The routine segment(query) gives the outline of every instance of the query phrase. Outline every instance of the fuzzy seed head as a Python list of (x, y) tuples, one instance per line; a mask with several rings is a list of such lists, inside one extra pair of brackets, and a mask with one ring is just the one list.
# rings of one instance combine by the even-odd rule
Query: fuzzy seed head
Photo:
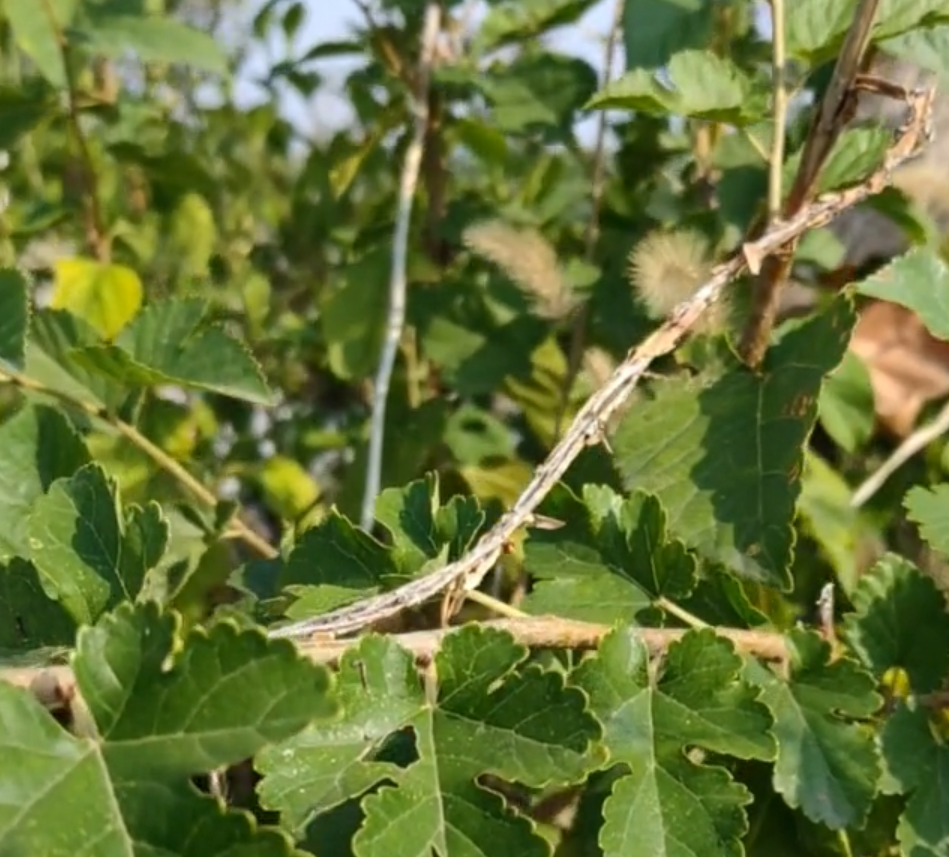
[[(692, 296), (707, 279), (713, 266), (713, 260), (708, 240), (696, 230), (685, 229), (676, 231), (653, 231), (637, 243), (629, 255), (628, 274), (632, 285), (654, 318), (665, 318), (678, 305)], [(721, 329), (725, 315), (716, 304), (707, 312), (705, 324), (700, 325), (700, 330)]]
[(473, 224), (464, 231), (463, 240), (468, 249), (492, 262), (530, 298), (540, 316), (553, 320), (565, 318), (576, 306), (577, 300), (565, 278), (553, 247), (540, 233), (533, 229), (520, 229), (497, 219)]

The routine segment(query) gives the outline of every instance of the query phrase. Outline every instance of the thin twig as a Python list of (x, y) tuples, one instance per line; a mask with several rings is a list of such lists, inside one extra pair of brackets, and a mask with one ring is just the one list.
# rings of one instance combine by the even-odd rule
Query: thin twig
[[(607, 110), (599, 114), (593, 157), (593, 171), (591, 181), (591, 209), (584, 236), (584, 259), (589, 262), (593, 259), (599, 234), (600, 218), (606, 178), (605, 155), (607, 128)], [(563, 422), (569, 405), (570, 393), (582, 363), (589, 313), (588, 305), (586, 301), (577, 310), (571, 326), (568, 362), (562, 387), (554, 427), (554, 442), (560, 439)], [(612, 79), (617, 40), (625, 6), (625, 0), (617, 0), (614, 11), (614, 17), (607, 37), (604, 55), (603, 86), (607, 85)]]
[(910, 109), (909, 119), (888, 152), (883, 165), (859, 185), (821, 196), (792, 217), (769, 226), (761, 237), (744, 245), (731, 259), (713, 269), (707, 282), (673, 311), (667, 321), (630, 352), (604, 384), (584, 404), (567, 433), (535, 471), (533, 478), (513, 505), (477, 543), (468, 554), (433, 573), (391, 591), (327, 613), (269, 630), (272, 637), (302, 638), (316, 634), (340, 635), (355, 632), (449, 590), (471, 591), (477, 588), (501, 555), (516, 531), (531, 519), (533, 513), (579, 453), (588, 445), (599, 443), (611, 416), (617, 412), (653, 361), (675, 349), (723, 291), (724, 287), (747, 269), (750, 260), (763, 258), (811, 229), (826, 225), (842, 211), (879, 192), (890, 183), (893, 170), (917, 151), (926, 140), (934, 90), (901, 92)]
[[(477, 624), (482, 627), (509, 633), (516, 642), (528, 648), (554, 650), (594, 650), (612, 630), (613, 626), (566, 619), (554, 616), (541, 616), (493, 620)], [(7, 668), (0, 671), (0, 680), (31, 690), (42, 704), (49, 708), (70, 707), (81, 702), (72, 669), (66, 666)], [(788, 652), (783, 634), (771, 631), (722, 628), (712, 628), (717, 635), (730, 641), (738, 652), (770, 662), (781, 663), (786, 660)], [(423, 664), (430, 664), (448, 636), (459, 632), (464, 626), (387, 635)], [(298, 647), (300, 653), (314, 663), (336, 666), (347, 651), (359, 644), (360, 638), (344, 639), (317, 639), (299, 642)], [(640, 640), (652, 656), (662, 653), (692, 629), (654, 628), (629, 628), (628, 632)]]
[(876, 494), (889, 478), (895, 472), (907, 461), (931, 443), (949, 431), (949, 402), (947, 402), (933, 421), (919, 428), (908, 436), (876, 471), (864, 481), (854, 493), (851, 500), (851, 507), (858, 508), (864, 505)]
[(429, 109), (428, 89), (432, 63), (441, 22), (441, 6), (431, 1), (426, 8), (422, 36), (416, 92), (410, 94), (409, 103), (414, 119), (413, 134), (406, 151), (400, 183), (396, 222), (393, 240), (389, 293), (389, 309), (384, 344), (374, 384), (368, 458), (360, 520), (361, 526), (366, 530), (370, 530), (374, 518), (375, 502), (380, 488), (387, 399), (396, 356), (403, 333), (406, 301), (406, 271), (409, 231), (414, 197), (422, 159)]
[[(879, 0), (861, 0), (839, 55), (832, 78), (811, 124), (795, 180), (783, 205), (783, 218), (794, 217), (813, 197), (820, 172), (842, 131), (849, 121), (855, 104), (855, 82), (860, 72)], [(770, 257), (765, 259), (755, 286), (752, 308), (738, 349), (744, 361), (754, 369), (759, 366), (767, 349), (778, 311), (780, 292), (789, 275), (796, 247), (796, 240), (776, 250)]]
[[(166, 472), (174, 478), (201, 503), (212, 508), (218, 503), (218, 498), (182, 465), (131, 425), (112, 414), (103, 406), (77, 398), (68, 393), (45, 385), (29, 377), (10, 369), (2, 369), (0, 373), (0, 383), (8, 383), (24, 391), (53, 398), (68, 408), (79, 411), (106, 423), (121, 434)], [(267, 558), (274, 558), (279, 555), (278, 551), (244, 522), (235, 517), (230, 526), (229, 533), (242, 541), (260, 555)]]
[(98, 191), (98, 179), (94, 161), (80, 121), (78, 86), (72, 69), (68, 39), (49, 0), (41, 0), (44, 11), (54, 35), (60, 52), (66, 85), (68, 124), (80, 156), (82, 172), (83, 203), (85, 207), (85, 226), (87, 242), (99, 262), (107, 262), (110, 255), (109, 244), (106, 238), (105, 222)]
[(787, 111), (788, 98), (786, 83), (785, 0), (771, 0), (772, 18), (772, 46), (773, 108), (774, 130), (769, 162), (768, 214), (770, 223), (779, 218), (781, 214), (782, 192), (782, 178), (784, 163)]

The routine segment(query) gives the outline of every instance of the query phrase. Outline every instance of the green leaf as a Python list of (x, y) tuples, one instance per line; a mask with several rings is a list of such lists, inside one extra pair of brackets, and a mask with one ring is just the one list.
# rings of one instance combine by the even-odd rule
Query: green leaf
[(294, 828), (383, 782), (389, 782), (361, 800), (366, 819), (352, 845), (358, 855), (382, 854), (496, 857), (543, 857), (549, 851), (528, 820), (507, 811), (501, 798), (476, 782), (485, 773), (534, 788), (580, 782), (588, 771), (602, 763), (602, 755), (590, 746), (600, 735), (595, 719), (586, 711), (583, 693), (565, 686), (562, 674), (521, 665), (528, 653), (506, 633), (470, 625), (447, 636), (428, 673), (429, 693), (418, 677), (413, 656), (389, 639), (369, 635), (342, 657), (338, 687), (345, 715), (331, 728), (313, 727), (258, 756), (258, 768), (265, 777), (258, 789), (263, 805), (283, 811)]
[(773, 776), (774, 787), (790, 807), (801, 810), (810, 819), (836, 830), (861, 826), (876, 794), (880, 770), (879, 756), (871, 733), (857, 723), (846, 722), (843, 718), (862, 719), (870, 717), (881, 705), (872, 677), (851, 660), (840, 658), (832, 661), (830, 645), (813, 632), (794, 629), (785, 637), (790, 655), (790, 675), (786, 681), (754, 660), (747, 662), (745, 675), (762, 689), (761, 699), (771, 710), (775, 718), (774, 733), (779, 748)]
[[(886, 128), (875, 127), (871, 128), (853, 128), (845, 130), (836, 141), (818, 176), (817, 191), (821, 193), (844, 188), (861, 182), (882, 165), (888, 148), (892, 143), (892, 133)], [(786, 184), (791, 185), (798, 171), (803, 149), (799, 149), (789, 158), (783, 167)]]
[(130, 50), (136, 53), (143, 62), (175, 63), (223, 75), (228, 74), (228, 61), (219, 43), (210, 34), (202, 32), (170, 17), (160, 16), (100, 13), (94, 5), (88, 10), (89, 22), (78, 28), (77, 35), (89, 51), (108, 57), (120, 57)]
[(686, 50), (675, 53), (668, 65), (669, 87), (661, 84), (653, 70), (637, 69), (610, 83), (589, 101), (587, 108), (612, 109), (619, 108), (659, 115), (681, 115), (740, 125), (750, 124), (761, 120), (765, 114), (766, 100), (742, 70), (731, 61), (708, 51)]
[(946, 505), (949, 501), (949, 484), (944, 483), (930, 488), (916, 486), (907, 493), (904, 503), (909, 519), (918, 524), (922, 537), (931, 547), (945, 556), (949, 556), (949, 517), (946, 513)]
[(672, 600), (687, 597), (695, 585), (695, 561), (682, 544), (668, 536), (665, 512), (657, 498), (638, 492), (626, 499), (606, 487), (585, 485), (580, 499), (560, 484), (546, 498), (539, 512), (564, 524), (556, 530), (531, 529), (525, 547), (524, 569), (537, 581), (523, 607), (533, 614), (552, 614), (601, 623), (645, 621), (655, 600), (662, 595)]
[(28, 524), (34, 505), (57, 479), (70, 476), (89, 461), (89, 456), (81, 439), (64, 416), (60, 412), (44, 406), (27, 406), (0, 425), (0, 561), (16, 556), (29, 557)]
[(73, 646), (77, 624), (60, 603), (49, 598), (44, 591), (35, 567), (23, 559), (13, 558), (6, 565), (0, 564), (0, 652), (29, 652), (40, 648)]
[(827, 376), (821, 389), (818, 404), (818, 410), (823, 427), (837, 444), (850, 453), (854, 453), (869, 440), (875, 425), (874, 397), (869, 372), (864, 362), (851, 351), (847, 351), (838, 367)]
[(30, 338), (27, 343), (25, 375), (47, 387), (93, 405), (104, 405), (114, 410), (124, 402), (128, 394), (128, 389), (114, 380), (89, 370), (74, 358), (86, 348), (99, 346), (101, 340), (93, 328), (81, 319), (64, 310), (40, 309), (32, 312)]
[(0, 794), (0, 853), (65, 857), (84, 852), (102, 857), (154, 854), (210, 857), (252, 854), (256, 857), (289, 857), (294, 852), (287, 837), (274, 831), (259, 831), (246, 813), (225, 810), (216, 799), (199, 795), (188, 778), (251, 757), (269, 742), (284, 740), (332, 709), (327, 671), (304, 660), (284, 641), (267, 641), (258, 630), (241, 633), (223, 623), (206, 634), (192, 633), (173, 657), (174, 619), (159, 616), (154, 605), (125, 606), (80, 633), (73, 668), (91, 720), (87, 738), (68, 734), (28, 693), (0, 681), (0, 704), (4, 727), (0, 732)]
[(490, 8), (483, 20), (472, 45), (472, 50), (482, 53), (496, 49), (513, 42), (523, 42), (540, 37), (551, 29), (577, 21), (597, 0), (518, 0), (518, 2), (503, 3)]
[(259, 366), (242, 343), (230, 336), (223, 328), (205, 323), (207, 304), (204, 300), (190, 298), (164, 301), (147, 306), (119, 334), (112, 345), (87, 347), (73, 351), (73, 358), (83, 367), (127, 384), (150, 386), (176, 383), (263, 405), (272, 405), (273, 396), (267, 387)]
[(627, 71), (638, 68), (653, 69), (665, 66), (677, 52), (687, 49), (701, 49), (709, 44), (716, 18), (716, 6), (703, 0), (626, 0), (623, 12), (623, 30)]
[(914, 29), (880, 43), (880, 47), (888, 54), (913, 63), (914, 65), (932, 72), (944, 80), (949, 79), (949, 25), (943, 24), (926, 28)]
[(273, 455), (261, 462), (256, 472), (256, 478), (261, 488), (266, 505), (284, 521), (295, 521), (309, 510), (313, 510), (319, 499), (321, 491), (318, 484), (303, 465), (294, 459), (283, 455)]
[(444, 546), (448, 547), (448, 562), (460, 558), (471, 547), (485, 522), (485, 515), (475, 497), (453, 496), (445, 506), (441, 503), (438, 473), (434, 472), (401, 488), (384, 489), (376, 501), (375, 517), (390, 533), (399, 566), (403, 568), (421, 568), (425, 563), (442, 555)]
[(788, 587), (794, 537), (792, 522), (800, 487), (804, 445), (813, 425), (822, 378), (842, 360), (855, 314), (846, 296), (835, 299), (822, 313), (785, 326), (767, 354), (761, 372), (753, 372), (735, 360), (722, 374), (692, 380), (679, 378), (656, 383), (654, 396), (627, 412), (613, 439), (616, 460), (627, 486), (656, 494), (668, 512), (670, 532), (710, 560), (720, 562), (742, 575), (772, 585)]
[(78, 0), (49, 0), (42, 3), (24, 3), (14, 2), (4, 3), (4, 13), (13, 31), (17, 47), (33, 61), (40, 72), (51, 84), (64, 90), (66, 86), (66, 77), (62, 54), (57, 33), (62, 31), (70, 24), (78, 5)]
[(901, 846), (900, 853), (912, 857), (943, 857), (949, 850), (949, 815), (945, 811), (949, 797), (949, 749), (944, 742), (935, 740), (932, 725), (925, 709), (911, 710), (901, 706), (885, 721), (880, 737), (880, 745), (886, 768), (883, 788), (887, 793), (909, 795), (897, 829), (897, 839)]
[[(831, 5), (821, 0), (798, 0), (788, 7), (786, 22), (787, 49), (790, 56), (804, 61), (811, 65), (817, 65), (831, 58), (837, 53), (854, 18), (858, 0), (839, 0)], [(873, 39), (885, 46), (895, 36), (914, 29), (924, 22), (934, 24), (947, 18), (945, 4), (940, 0), (882, 0), (874, 18)]]
[(404, 583), (417, 574), (431, 570), (432, 566), (460, 558), (472, 544), (484, 525), (485, 515), (475, 498), (455, 496), (445, 505), (441, 504), (437, 475), (431, 475), (399, 489), (387, 489), (381, 493), (376, 505), (376, 518), (389, 532), (393, 546), (388, 547), (354, 525), (334, 509), (320, 522), (306, 531), (291, 551), (280, 577), (280, 585), (299, 598), (287, 611), (288, 617), (299, 618), (319, 614)]
[(47, 594), (62, 604), (79, 623), (92, 623), (105, 611), (124, 601), (134, 600), (142, 588), (146, 575), (161, 560), (168, 542), (168, 525), (158, 504), (152, 501), (143, 508), (134, 505), (123, 509), (115, 483), (98, 464), (87, 464), (71, 476), (55, 481), (46, 494), (35, 502), (29, 523), (31, 556)]
[(859, 513), (851, 504), (852, 489), (842, 475), (821, 457), (809, 449), (806, 454), (798, 508), (801, 529), (813, 538), (823, 555), (833, 568), (838, 582), (847, 596), (851, 597), (860, 575), (859, 542), (864, 532)]
[(913, 692), (922, 693), (938, 689), (949, 668), (949, 621), (943, 597), (932, 580), (907, 560), (893, 555), (886, 555), (862, 577), (851, 598), (855, 612), (848, 615), (845, 622), (845, 635), (849, 644), (878, 679), (882, 679), (888, 669), (898, 667), (906, 671)]
[(492, 123), (503, 132), (518, 134), (547, 129), (567, 130), (577, 113), (594, 93), (597, 85), (597, 74), (589, 64), (580, 59), (549, 53), (521, 54), (512, 62), (492, 68), (486, 73), (478, 70), (471, 82), (480, 88), (491, 105)]
[(934, 250), (924, 247), (919, 247), (911, 250), (856, 285), (858, 293), (898, 304), (915, 312), (932, 335), (940, 339), (949, 340), (949, 267)]
[(320, 614), (370, 596), (407, 581), (410, 576), (403, 573), (392, 550), (383, 545), (369, 534), (354, 525), (333, 508), (323, 520), (306, 531), (290, 552), (280, 577), (280, 586), (299, 598), (286, 612), (290, 618), (300, 618)]
[(693, 854), (705, 857), (730, 857), (740, 851), (739, 843), (749, 827), (743, 807), (752, 801), (750, 792), (721, 766), (694, 762), (685, 751), (693, 747), (741, 759), (773, 760), (775, 749), (770, 712), (756, 700), (756, 690), (741, 678), (742, 662), (731, 643), (709, 630), (691, 631), (671, 646), (657, 670), (651, 669), (647, 649), (632, 629), (615, 629), (602, 641), (597, 656), (582, 663), (573, 673), (570, 680), (589, 695), (591, 707), (603, 725), (611, 763), (622, 763), (628, 768), (618, 777), (604, 806), (604, 824), (598, 841), (606, 857), (635, 854)]
[(64, 309), (86, 322), (104, 339), (113, 339), (137, 313), (141, 306), (143, 295), (142, 283), (135, 271), (123, 265), (101, 263), (90, 259), (74, 258), (58, 260), (55, 264), (55, 280), (50, 305), (53, 309)]
[(0, 371), (4, 363), (18, 371), (24, 367), (26, 340), (29, 323), (29, 284), (27, 278), (21, 271), (11, 268), (0, 268)]
[(14, 88), (0, 85), (0, 113), (3, 117), (3, 122), (0, 126), (0, 150), (12, 150), (23, 137), (46, 119), (56, 115), (58, 106), (50, 88), (43, 80), (32, 83), (25, 81)]
[(386, 315), (388, 310), (388, 284), (390, 261), (386, 253), (380, 251), (366, 254), (337, 274), (340, 282), (327, 289), (321, 303), (320, 324), (322, 333), (326, 341), (330, 366), (335, 375), (343, 379), (363, 377), (373, 372), (377, 364), (384, 336)]

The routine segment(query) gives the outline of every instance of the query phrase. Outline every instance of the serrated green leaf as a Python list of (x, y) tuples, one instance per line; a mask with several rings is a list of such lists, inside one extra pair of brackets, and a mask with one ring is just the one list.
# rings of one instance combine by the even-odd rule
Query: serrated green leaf
[(333, 508), (323, 520), (306, 531), (292, 549), (280, 576), (280, 585), (299, 598), (289, 609), (287, 615), (293, 619), (319, 614), (372, 595), (390, 587), (406, 582), (409, 577), (400, 567), (394, 552), (354, 525)]
[(122, 265), (101, 263), (92, 259), (74, 258), (58, 260), (55, 264), (54, 290), (49, 305), (54, 309), (64, 309), (86, 322), (104, 339), (112, 339), (137, 313), (141, 306), (143, 295), (142, 283), (134, 270)]
[(571, 682), (587, 692), (592, 709), (603, 724), (611, 762), (628, 765), (628, 772), (619, 775), (604, 806), (604, 823), (598, 843), (607, 857), (634, 854), (677, 854), (707, 857), (733, 857), (748, 827), (744, 806), (751, 802), (751, 793), (722, 767), (693, 762), (685, 755), (686, 748), (698, 747), (715, 753), (745, 759), (771, 760), (776, 752), (768, 710), (756, 700), (756, 691), (740, 677), (742, 662), (731, 644), (711, 631), (691, 632), (670, 647), (655, 676), (651, 675), (647, 649), (632, 629), (615, 629), (602, 641), (597, 656), (581, 664), (571, 675)]
[(280, 585), (298, 598), (286, 612), (292, 618), (301, 618), (319, 614), (404, 583), (416, 575), (460, 557), (469, 548), (484, 525), (485, 515), (475, 498), (455, 496), (445, 505), (441, 505), (437, 475), (431, 475), (399, 489), (385, 489), (377, 500), (377, 520), (390, 532), (392, 547), (386, 546), (333, 510), (320, 522), (306, 531), (291, 551), (280, 577)]
[(949, 618), (943, 597), (932, 580), (907, 560), (893, 555), (887, 555), (862, 577), (851, 597), (856, 612), (846, 616), (845, 633), (848, 642), (870, 670), (881, 680), (888, 668), (899, 667), (907, 672), (913, 691), (919, 693), (934, 691), (939, 687), (949, 668)]
[(901, 706), (887, 718), (880, 735), (880, 746), (885, 766), (884, 790), (890, 794), (909, 795), (897, 829), (897, 838), (901, 846), (901, 854), (911, 857), (945, 857), (949, 852), (949, 815), (945, 811), (949, 797), (949, 747), (935, 739), (926, 709), (911, 710)]
[(656, 494), (668, 511), (670, 532), (711, 560), (719, 562), (742, 575), (772, 585), (787, 587), (794, 535), (792, 521), (799, 491), (804, 445), (815, 419), (817, 397), (823, 377), (839, 363), (845, 351), (854, 317), (851, 300), (839, 296), (823, 312), (785, 327), (767, 354), (760, 374), (736, 362), (719, 375), (694, 379), (674, 379), (656, 383), (654, 397), (629, 410), (612, 440), (617, 462), (628, 487)]
[(26, 406), (0, 426), (0, 561), (16, 556), (29, 557), (28, 522), (35, 503), (58, 478), (70, 476), (89, 461), (89, 455), (80, 437), (61, 413), (45, 406)]
[(4, 363), (18, 370), (24, 368), (26, 340), (29, 323), (29, 284), (26, 277), (21, 271), (11, 268), (0, 268), (0, 370)]
[(800, 808), (809, 819), (837, 830), (862, 825), (876, 792), (880, 773), (879, 755), (872, 734), (856, 723), (845, 722), (844, 718), (863, 719), (870, 717), (879, 707), (882, 701), (875, 691), (873, 678), (854, 662), (843, 658), (831, 661), (830, 645), (813, 632), (794, 629), (785, 636), (791, 660), (789, 680), (783, 680), (756, 661), (747, 661), (745, 675), (762, 689), (761, 700), (769, 707), (775, 718), (774, 732), (778, 745), (778, 756), (773, 775), (775, 789), (793, 809)]
[(6, 564), (0, 564), (0, 652), (28, 652), (43, 648), (72, 646), (77, 624), (60, 603), (49, 598), (43, 589), (35, 567), (24, 559), (13, 558)]
[[(854, 18), (858, 0), (840, 0), (831, 4), (818, 0), (798, 0), (788, 8), (786, 23), (787, 49), (790, 56), (816, 65), (833, 57), (840, 47), (844, 37)], [(887, 44), (887, 40), (914, 28), (924, 21), (934, 23), (947, 17), (943, 0), (882, 0), (874, 18), (873, 38)]]
[(124, 601), (134, 600), (141, 590), (147, 573), (161, 560), (168, 542), (169, 530), (159, 505), (153, 501), (144, 507), (134, 506), (123, 509), (115, 483), (98, 464), (87, 464), (71, 476), (56, 480), (45, 495), (35, 501), (29, 522), (29, 540), (31, 555), (46, 593), (62, 604), (78, 623), (88, 624), (94, 621), (105, 611)]
[(637, 69), (610, 83), (589, 101), (587, 108), (626, 109), (660, 115), (681, 115), (740, 125), (761, 121), (765, 113), (766, 102), (745, 73), (731, 61), (709, 51), (685, 50), (675, 54), (669, 62), (668, 71), (671, 88), (664, 85), (658, 80), (653, 70)]
[(458, 559), (470, 548), (485, 522), (485, 514), (475, 497), (453, 496), (444, 507), (441, 503), (438, 474), (435, 472), (402, 488), (385, 489), (377, 499), (375, 515), (377, 521), (389, 530), (401, 568), (419, 568), (425, 563), (442, 555), (443, 549), (448, 546), (447, 561)]
[(531, 529), (525, 545), (525, 570), (538, 580), (523, 606), (533, 614), (552, 614), (601, 623), (644, 621), (659, 596), (673, 600), (687, 597), (695, 585), (695, 562), (682, 543), (671, 538), (667, 532), (665, 512), (657, 498), (638, 492), (626, 499), (606, 487), (586, 485), (580, 498), (560, 484), (550, 492), (538, 511), (564, 524), (555, 530)]
[(945, 556), (949, 558), (949, 514), (946, 509), (949, 502), (949, 484), (942, 483), (931, 488), (920, 486), (913, 487), (907, 494), (904, 500), (904, 505), (907, 511), (908, 518), (919, 526), (921, 536), (931, 547)]
[(679, 606), (690, 614), (713, 626), (736, 627), (754, 627), (768, 623), (768, 617), (754, 606), (742, 582), (719, 565), (706, 563), (694, 589), (689, 596), (677, 602)]
[(934, 250), (924, 247), (919, 247), (911, 250), (871, 276), (858, 283), (856, 289), (861, 294), (898, 304), (915, 312), (932, 335), (940, 339), (949, 340), (949, 267)]
[(579, 782), (590, 769), (602, 763), (602, 756), (589, 745), (600, 735), (595, 719), (586, 711), (583, 693), (565, 686), (562, 675), (532, 666), (519, 668), (528, 652), (505, 633), (470, 625), (449, 635), (435, 658), (426, 689), (418, 677), (413, 657), (390, 639), (368, 636), (342, 658), (338, 689), (344, 704), (344, 718), (332, 727), (312, 728), (258, 756), (258, 769), (265, 775), (259, 789), (263, 805), (283, 810), (296, 827), (387, 779), (390, 783), (362, 800), (366, 819), (352, 844), (359, 856), (395, 853), (409, 857), (466, 855), (473, 857), (538, 857), (549, 852), (526, 819), (506, 812), (501, 799), (475, 782), (484, 773), (536, 787)]
[(65, 857), (85, 852), (100, 857), (165, 854), (187, 857), (231, 857), (243, 853), (261, 857), (290, 857), (294, 852), (288, 837), (272, 830), (260, 832), (246, 813), (225, 810), (216, 799), (197, 794), (188, 777), (248, 758), (269, 742), (284, 740), (331, 709), (328, 672), (302, 659), (288, 643), (266, 640), (258, 630), (240, 633), (226, 624), (189, 636), (168, 665), (174, 640), (174, 619), (159, 616), (155, 605), (125, 606), (80, 633), (73, 668), (91, 719), (88, 737), (76, 738), (63, 729), (28, 693), (0, 681), (0, 755), (5, 763), (0, 768), (0, 853)]
[(87, 369), (129, 385), (149, 386), (176, 383), (263, 405), (270, 405), (274, 401), (258, 365), (243, 344), (218, 327), (206, 323), (207, 304), (202, 299), (165, 300), (148, 306), (120, 332), (113, 345), (87, 347), (75, 350), (72, 355), (76, 362)]

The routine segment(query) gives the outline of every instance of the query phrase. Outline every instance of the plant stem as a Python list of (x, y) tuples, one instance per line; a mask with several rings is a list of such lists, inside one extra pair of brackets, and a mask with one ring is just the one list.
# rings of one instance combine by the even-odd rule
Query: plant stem
[[(860, 0), (835, 66), (832, 78), (811, 123), (796, 176), (786, 199), (778, 209), (784, 219), (794, 217), (814, 198), (820, 173), (839, 136), (850, 119), (852, 109), (856, 103), (856, 83), (869, 42), (869, 37), (879, 0)], [(751, 311), (738, 350), (745, 363), (755, 370), (759, 367), (767, 350), (778, 312), (780, 293), (790, 273), (798, 239), (796, 238), (759, 261)], [(769, 204), (774, 191), (773, 186), (769, 191)], [(776, 169), (772, 152), (771, 169)], [(780, 33), (784, 33), (782, 19)]]
[[(591, 209), (584, 236), (584, 258), (589, 262), (593, 259), (599, 234), (599, 224), (606, 178), (605, 159), (605, 149), (607, 125), (607, 110), (599, 114), (593, 160), (593, 171), (591, 181)], [(568, 361), (554, 425), (554, 442), (560, 439), (563, 423), (569, 403), (570, 393), (582, 363), (589, 315), (588, 305), (585, 303), (577, 309), (571, 327)], [(614, 11), (614, 17), (608, 34), (604, 51), (603, 85), (608, 84), (612, 78), (616, 44), (625, 6), (624, 0), (617, 0)]]
[(700, 629), (710, 627), (709, 624), (662, 596), (656, 600), (656, 606), (678, 619), (691, 628)]
[(784, 0), (771, 0), (772, 18), (772, 58), (774, 135), (770, 154), (769, 171), (768, 210), (769, 221), (773, 221), (781, 216), (782, 190), (782, 176), (784, 160), (787, 111), (786, 67), (785, 12)]
[[(47, 386), (15, 371), (5, 369), (0, 371), (0, 382), (9, 383), (25, 391), (54, 398), (67, 407), (77, 410), (108, 424), (154, 461), (158, 466), (174, 478), (200, 502), (212, 508), (217, 505), (218, 498), (182, 465), (141, 433), (138, 429), (110, 413), (107, 408), (75, 397), (67, 393)], [(231, 525), (230, 532), (264, 558), (276, 558), (279, 554), (277, 550), (239, 518), (235, 518)]]
[(378, 369), (374, 382), (368, 458), (360, 520), (361, 527), (368, 531), (374, 519), (375, 501), (380, 488), (387, 399), (396, 356), (403, 334), (406, 306), (406, 272), (409, 232), (414, 196), (420, 170), (428, 121), (429, 100), (428, 89), (436, 42), (441, 23), (441, 6), (434, 1), (426, 6), (416, 91), (410, 96), (410, 105), (414, 118), (413, 134), (406, 151), (400, 183), (395, 231), (393, 236), (392, 259), (389, 288), (389, 307), (385, 339)]
[(465, 599), (478, 604), (489, 609), (498, 615), (513, 619), (520, 618), (526, 618), (530, 616), (508, 603), (484, 593), (479, 590), (471, 590), (464, 594)]
[[(588, 651), (596, 648), (616, 627), (551, 616), (533, 616), (492, 620), (471, 624), (500, 630), (511, 635), (518, 644), (535, 649)], [(72, 670), (67, 666), (19, 667), (0, 669), (0, 680), (30, 689), (42, 704), (62, 706), (62, 700), (74, 700), (78, 695)], [(788, 654), (784, 635), (776, 632), (715, 627), (715, 633), (732, 642), (738, 652), (772, 663), (785, 663)], [(462, 626), (387, 635), (422, 662), (430, 662), (448, 636), (457, 633)], [(297, 642), (300, 654), (313, 662), (333, 666), (351, 648), (360, 644), (362, 638), (357, 636), (338, 640), (321, 637)], [(660, 654), (690, 631), (686, 629), (656, 628), (629, 628), (625, 631), (641, 642), (652, 655)]]

